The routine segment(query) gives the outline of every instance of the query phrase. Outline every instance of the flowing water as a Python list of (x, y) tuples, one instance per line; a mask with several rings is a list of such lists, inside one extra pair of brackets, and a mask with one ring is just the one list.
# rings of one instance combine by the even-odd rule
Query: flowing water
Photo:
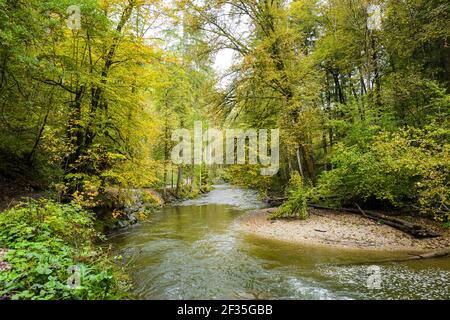
[(221, 184), (208, 194), (198, 199), (185, 201), (179, 204), (165, 207), (145, 221), (112, 234), (109, 240), (122, 258), (134, 286), (133, 294), (136, 299), (450, 299), (449, 289), (450, 277), (450, 259), (440, 259), (388, 264), (356, 264), (360, 262), (375, 261), (393, 257), (398, 254), (337, 249), (296, 245), (284, 242), (267, 240), (241, 233), (233, 227), (235, 220), (247, 210), (263, 207), (254, 191), (244, 190)]

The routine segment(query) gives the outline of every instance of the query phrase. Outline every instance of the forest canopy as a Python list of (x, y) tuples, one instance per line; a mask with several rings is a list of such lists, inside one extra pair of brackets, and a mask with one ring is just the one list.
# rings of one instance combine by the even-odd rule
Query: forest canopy
[[(221, 175), (234, 183), (257, 188), (264, 194), (288, 192), (289, 181), (298, 174), (302, 181), (301, 188), (306, 194), (297, 198), (340, 206), (356, 202), (370, 207), (408, 209), (442, 220), (448, 220), (450, 210), (448, 181), (450, 173), (449, 146), (450, 64), (449, 26), (450, 6), (446, 0), (306, 0), (154, 1), (136, 0), (20, 1), (0, 0), (0, 175), (6, 179), (25, 180), (36, 188), (51, 190), (57, 199), (67, 202), (74, 200), (86, 207), (99, 207), (108, 188), (152, 187), (166, 190), (167, 185), (176, 185), (176, 193), (206, 189), (213, 170), (202, 165), (174, 165), (170, 160), (173, 129), (192, 128), (194, 121), (202, 121), (207, 127), (280, 128), (280, 169), (276, 177), (259, 176), (257, 166), (241, 165), (226, 167)], [(234, 59), (224, 75), (213, 68), (216, 54), (231, 49)], [(67, 9), (75, 5), (79, 10), (79, 25), (71, 23), (75, 11)]]
[[(447, 245), (450, 214), (450, 2), (444, 0), (0, 0), (0, 299), (118, 299), (129, 296), (129, 280), (123, 271), (129, 264), (146, 276), (137, 281), (151, 287), (151, 297), (205, 297), (229, 296), (235, 298), (287, 297), (291, 286), (303, 298), (317, 297), (309, 288), (313, 278), (320, 274), (320, 298), (341, 297), (338, 287), (328, 287), (340, 272), (348, 279), (341, 292), (352, 291), (357, 280), (349, 265), (325, 276), (315, 267), (324, 265), (321, 251), (276, 248), (271, 254), (256, 255), (256, 244), (244, 245), (228, 227), (256, 196), (232, 186), (210, 196), (231, 201), (162, 209), (163, 205), (210, 192), (215, 182), (254, 188), (267, 203), (278, 201), (281, 207), (254, 212), (249, 225), (267, 224), (271, 238), (279, 230), (282, 240), (300, 239), (307, 224), (287, 224), (291, 220), (312, 218), (304, 240), (324, 240), (326, 245), (349, 244), (358, 236), (355, 248), (402, 248), (397, 244), (407, 243), (408, 260), (448, 256), (448, 251), (415, 256), (409, 252)], [(178, 151), (179, 130), (192, 137), (196, 126), (221, 133), (232, 129), (255, 134), (230, 147), (223, 138), (223, 150), (231, 150), (231, 164), (199, 162), (190, 152)], [(389, 297), (410, 284), (412, 298), (418, 297), (417, 282), (432, 283), (430, 271), (421, 279), (417, 270), (406, 271), (406, 267), (395, 268)], [(116, 255), (104, 241), (106, 232), (145, 220), (135, 232), (123, 232), (130, 246)], [(441, 237), (442, 241), (420, 243), (411, 237), (395, 236), (390, 226), (417, 238)], [(354, 222), (331, 211), (352, 212), (376, 222)], [(436, 268), (438, 290), (445, 298), (445, 273)], [(258, 150), (269, 162), (256, 161), (255, 136), (258, 131)], [(158, 278), (170, 279), (163, 286), (166, 291), (159, 296)], [(322, 215), (316, 210), (323, 210), (324, 223), (319, 229), (313, 220)], [(383, 297), (377, 289), (370, 294), (355, 297)], [(426, 298), (436, 293), (425, 284)], [(172, 153), (188, 161), (173, 162)], [(273, 225), (266, 218), (287, 220)], [(295, 270), (283, 283), (284, 271)], [(334, 262), (348, 255), (330, 256)], [(295, 269), (298, 254), (303, 265)], [(298, 278), (300, 269), (307, 279)], [(193, 278), (203, 280), (197, 287)], [(200, 148), (206, 140), (200, 135)], [(260, 143), (263, 134), (267, 144)]]

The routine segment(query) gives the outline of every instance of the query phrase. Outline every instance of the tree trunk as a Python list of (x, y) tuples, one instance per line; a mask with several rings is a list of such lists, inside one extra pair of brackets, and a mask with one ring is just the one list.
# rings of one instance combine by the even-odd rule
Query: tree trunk
[(315, 182), (315, 168), (314, 157), (312, 153), (313, 151), (308, 149), (305, 145), (301, 145), (302, 152), (303, 158), (304, 159), (306, 164), (306, 167), (308, 174), (309, 177), (314, 186)]
[(342, 89), (339, 78), (339, 73), (337, 72), (332, 72), (333, 79), (335, 84), (336, 95), (338, 100), (341, 104), (346, 104), (346, 101), (343, 90)]
[(190, 191), (193, 192), (194, 192), (195, 186), (195, 167), (196, 166), (192, 165), (191, 181), (191, 186)]
[(202, 191), (202, 165), (200, 165), (200, 169), (199, 180), (199, 187), (201, 193)]
[(166, 198), (167, 192), (166, 188), (167, 182), (167, 174), (166, 161), (164, 161), (164, 165), (163, 172), (164, 170), (163, 177), (163, 196), (165, 200)]
[[(47, 123), (47, 120), (50, 112), (50, 108), (48, 108), (46, 113), (42, 124), (40, 129), (38, 133), (34, 144), (30, 152), (27, 157), (26, 161), (30, 164), (32, 164), (34, 160), (34, 156), (40, 141), (42, 137), (42, 134), (44, 130)], [(51, 101), (53, 100), (50, 100), (50, 105), (52, 105)]]
[(304, 180), (304, 175), (303, 168), (301, 163), (301, 159), (300, 148), (297, 148), (296, 152), (297, 162), (298, 163), (299, 171), (301, 175), (303, 182)]
[(179, 166), (178, 167), (178, 173), (177, 178), (176, 191), (175, 193), (178, 198), (179, 194), (179, 193), (182, 181), (181, 182), (182, 178), (183, 170), (181, 165)]
[(288, 164), (289, 172), (289, 176), (292, 176), (293, 169), (292, 166), (291, 161), (288, 156)]
[(373, 53), (372, 54), (372, 62), (374, 73), (374, 80), (375, 102), (377, 106), (381, 106), (381, 86), (380, 73), (378, 63), (378, 56), (376, 48), (376, 40), (375, 36), (372, 32), (371, 35), (371, 45)]

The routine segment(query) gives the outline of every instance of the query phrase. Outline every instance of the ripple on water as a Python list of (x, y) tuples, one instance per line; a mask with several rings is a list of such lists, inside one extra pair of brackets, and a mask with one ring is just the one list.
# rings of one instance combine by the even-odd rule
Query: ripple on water
[(308, 299), (321, 300), (325, 300), (350, 299), (344, 295), (334, 293), (328, 289), (318, 286), (318, 284), (311, 281), (307, 281), (303, 279), (293, 278), (292, 277), (287, 280), (289, 284), (292, 288), (293, 292), (295, 292), (293, 296), (289, 297), (290, 298)]
[(134, 283), (134, 292), (138, 298), (153, 299), (353, 299), (385, 298), (390, 299), (449, 299), (450, 269), (444, 265), (432, 267), (431, 262), (419, 266), (415, 263), (387, 264), (381, 266), (382, 285), (380, 290), (367, 289), (367, 265), (330, 265), (334, 261), (347, 262), (367, 261), (365, 254), (348, 257), (332, 250), (321, 250), (315, 247), (301, 248), (286, 243), (246, 237), (231, 227), (234, 219), (242, 213), (241, 209), (251, 209), (264, 207), (254, 191), (235, 188), (228, 186), (217, 186), (212, 192), (197, 199), (185, 201), (175, 206), (164, 207), (148, 221), (120, 231), (110, 239), (120, 254)]
[(335, 286), (340, 284), (348, 291), (359, 292), (360, 298), (373, 299), (450, 299), (449, 287), (450, 281), (450, 271), (433, 268), (429, 268), (413, 269), (406, 265), (397, 263), (379, 265), (380, 275), (380, 284), (379, 288), (370, 288), (367, 284), (369, 276), (374, 274), (369, 269), (370, 265), (336, 266), (322, 266), (320, 272)]
[(213, 204), (228, 205), (240, 208), (241, 209), (246, 209), (244, 210), (261, 208), (265, 206), (263, 202), (258, 199), (258, 195), (256, 191), (252, 190), (245, 190), (228, 185), (215, 185), (212, 191), (204, 195), (199, 198), (184, 201), (179, 204), (181, 206), (187, 206), (200, 205)]

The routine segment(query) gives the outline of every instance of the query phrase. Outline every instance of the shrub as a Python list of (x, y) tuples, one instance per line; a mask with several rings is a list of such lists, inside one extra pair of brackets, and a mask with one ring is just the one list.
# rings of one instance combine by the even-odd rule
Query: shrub
[(308, 217), (307, 206), (307, 201), (308, 193), (306, 189), (303, 184), (303, 181), (298, 172), (295, 172), (290, 179), (289, 188), (288, 192), (289, 194), (288, 200), (284, 203), (276, 210), (271, 214), (270, 219), (281, 219), (296, 218), (305, 219)]
[(365, 203), (370, 202), (392, 207), (398, 207), (412, 206), (425, 215), (432, 216), (438, 220), (449, 220), (450, 192), (448, 185), (450, 178), (450, 163), (448, 138), (450, 133), (446, 130), (431, 127), (425, 130), (407, 129), (394, 133), (380, 132), (366, 149), (356, 145), (349, 147), (342, 144), (337, 145), (332, 159), (334, 169), (323, 173), (319, 178), (318, 186), (312, 193), (316, 202), (326, 201), (328, 205), (339, 206), (355, 202)]
[[(94, 245), (94, 241), (99, 240), (100, 236), (93, 227), (92, 214), (75, 204), (62, 205), (48, 200), (39, 200), (21, 204), (0, 214), (0, 247), (8, 248), (8, 252), (4, 259), (12, 268), (0, 273), (0, 297), (15, 299), (111, 299), (122, 295), (124, 282), (119, 273), (110, 262), (104, 250)], [(71, 268), (79, 271), (79, 286), (71, 288), (68, 284), (71, 277)]]

